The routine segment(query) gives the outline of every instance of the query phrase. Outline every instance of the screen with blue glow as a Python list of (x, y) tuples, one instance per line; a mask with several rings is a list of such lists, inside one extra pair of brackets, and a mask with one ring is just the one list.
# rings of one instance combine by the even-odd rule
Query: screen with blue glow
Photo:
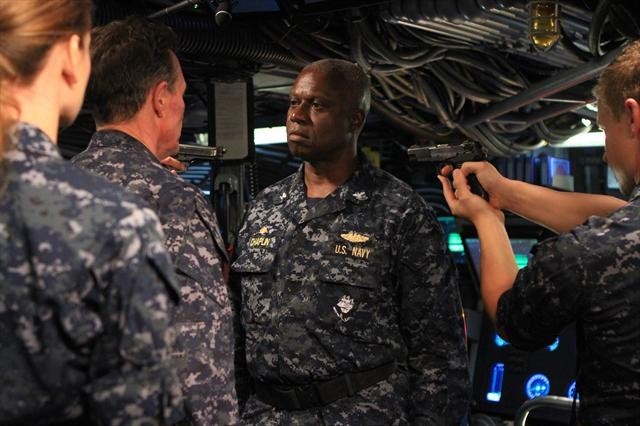
[(539, 176), (539, 183), (543, 185), (547, 185), (569, 190), (572, 190), (573, 183), (571, 173), (571, 164), (569, 159), (555, 157), (550, 155), (542, 154), (534, 160)]
[(465, 261), (464, 252), (465, 254), (462, 238), (458, 230), (454, 216), (441, 216), (437, 218), (442, 227), (449, 251), (452, 255), (456, 263), (464, 263)]
[(550, 156), (547, 157), (548, 162), (549, 172), (549, 184), (553, 183), (553, 178), (557, 176), (567, 176), (571, 174), (570, 160), (566, 159), (558, 158)]
[[(567, 390), (567, 397), (573, 399), (575, 395), (576, 391), (576, 383), (574, 380), (569, 386)], [(579, 393), (576, 398), (576, 400), (579, 400)]]
[(608, 167), (607, 168), (607, 188), (610, 189), (620, 189), (619, 184), (612, 170)]
[[(533, 238), (510, 238), (510, 242), (514, 253), (516, 263), (519, 269), (527, 266), (532, 256), (530, 252), (532, 247), (537, 243), (537, 240)], [(480, 277), (480, 242), (478, 238), (465, 238), (464, 242), (470, 258), (477, 276)]]
[[(508, 341), (509, 335), (504, 339), (497, 333), (494, 325), (488, 317), (484, 317), (479, 341), (473, 381), (473, 400), (477, 412), (494, 414), (513, 419), (518, 408), (527, 400), (546, 395), (558, 395), (571, 397), (571, 385), (575, 380), (576, 365), (575, 340), (575, 325), (571, 325), (560, 332), (557, 339), (551, 339), (548, 344), (534, 351), (523, 351)], [(526, 424), (550, 424), (548, 423), (534, 423), (540, 420), (560, 420), (556, 411), (543, 409), (531, 412), (531, 420)]]
[(541, 374), (535, 374), (530, 376), (526, 383), (525, 388), (525, 392), (528, 398), (531, 399), (536, 397), (548, 395), (550, 390), (550, 381), (545, 375)]
[(552, 352), (556, 350), (558, 348), (560, 341), (558, 337), (557, 336), (553, 343), (547, 346), (548, 351)]
[(497, 332), (496, 332), (494, 336), (494, 343), (499, 347), (503, 347), (509, 345), (509, 342), (503, 339), (499, 336)]
[(495, 402), (499, 402), (501, 398), (502, 385), (504, 372), (504, 365), (505, 364), (501, 363), (494, 364), (491, 372), (491, 376), (489, 382), (489, 388), (486, 397), (487, 401)]

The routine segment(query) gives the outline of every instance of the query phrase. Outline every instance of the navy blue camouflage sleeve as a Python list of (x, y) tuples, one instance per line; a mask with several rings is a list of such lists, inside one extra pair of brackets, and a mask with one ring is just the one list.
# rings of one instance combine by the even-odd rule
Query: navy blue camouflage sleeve
[[(102, 339), (100, 344), (94, 348), (92, 379), (85, 388), (94, 416), (100, 419), (109, 419), (109, 424), (170, 424), (182, 418), (182, 394), (178, 380), (169, 361), (169, 351), (175, 338), (173, 329), (169, 327), (171, 310), (178, 299), (175, 277), (170, 259), (162, 244), (162, 233), (154, 214), (149, 210), (131, 210), (130, 215), (122, 219), (114, 231), (114, 256), (96, 267), (93, 272), (99, 285), (106, 288), (105, 310), (102, 314), (109, 326), (104, 332), (112, 335), (113, 339)], [(120, 358), (104, 356), (119, 352)], [(118, 345), (112, 348), (99, 345)]]
[(497, 313), (496, 326), (501, 336), (517, 347), (524, 350), (535, 350), (552, 343), (562, 330), (575, 319), (575, 315), (585, 296), (583, 283), (588, 282), (593, 278), (591, 265), (597, 264), (602, 265), (606, 264), (606, 259), (600, 257), (600, 253), (609, 251), (607, 247), (590, 247), (582, 243), (571, 232), (563, 235), (546, 240), (535, 247), (535, 254), (530, 264), (519, 271), (512, 289), (502, 294), (499, 300)]
[(401, 300), (401, 322), (403, 335), (408, 348), (408, 366), (411, 390), (411, 424), (458, 424), (467, 412), (469, 397), (469, 383), (466, 346), (462, 311), (455, 266), (446, 250), (442, 230), (431, 209), (422, 203), (416, 203), (405, 212), (399, 248), (399, 288)]

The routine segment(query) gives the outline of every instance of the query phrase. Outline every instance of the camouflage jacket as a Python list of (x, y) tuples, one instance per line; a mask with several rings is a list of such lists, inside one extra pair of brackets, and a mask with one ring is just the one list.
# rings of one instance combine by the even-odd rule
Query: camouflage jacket
[(226, 250), (211, 206), (200, 190), (167, 170), (143, 144), (126, 134), (118, 131), (100, 131), (95, 133), (87, 149), (73, 159), (75, 164), (124, 187), (148, 203), (159, 216), (166, 237), (165, 244), (171, 254), (180, 286), (181, 301), (174, 318), (177, 331), (176, 345), (174, 353), (185, 396), (186, 409), (192, 422), (199, 425), (234, 424), (237, 420), (237, 400), (235, 390), (233, 359), (233, 337), (231, 304), (222, 273), (222, 265), (226, 260)]
[(247, 367), (253, 378), (276, 384), (304, 384), (324, 380), (350, 372), (371, 369), (396, 359), (399, 367), (389, 378), (350, 397), (346, 397), (318, 410), (283, 412), (272, 409), (253, 397), (249, 398), (242, 419), (251, 424), (333, 424), (337, 425), (370, 424), (457, 424), (466, 411), (469, 391), (466, 350), (456, 271), (444, 244), (442, 231), (431, 208), (404, 183), (365, 162), (359, 166), (350, 180), (309, 209), (307, 202), (302, 165), (297, 173), (266, 189), (258, 196), (248, 210), (238, 238), (237, 255), (231, 269), (241, 277), (242, 317), (245, 333)]
[(162, 245), (162, 232), (156, 216), (148, 209), (143, 209), (119, 188), (74, 167), (61, 158), (55, 146), (45, 134), (31, 125), (20, 123), (15, 126), (12, 143), (3, 165), (6, 183), (0, 196), (0, 356), (3, 368), (0, 390), (0, 424), (47, 424), (71, 418), (83, 418), (79, 424), (134, 424), (142, 419), (151, 424), (169, 423), (181, 417), (182, 402), (180, 387), (167, 364), (169, 349), (173, 343), (173, 334), (169, 328), (169, 306), (178, 302), (177, 286), (169, 256)]
[(577, 333), (581, 334), (583, 343), (578, 345), (579, 376), (577, 382), (577, 390), (580, 395), (580, 409), (578, 419), (581, 425), (610, 425), (637, 424), (640, 416), (640, 186), (634, 190), (629, 204), (607, 217), (591, 217), (582, 225), (567, 233), (542, 242), (535, 246), (533, 259), (529, 266), (520, 270), (513, 288), (501, 296), (498, 307), (497, 324), (499, 331), (515, 346), (525, 349), (536, 349), (551, 343), (566, 325), (577, 320)]

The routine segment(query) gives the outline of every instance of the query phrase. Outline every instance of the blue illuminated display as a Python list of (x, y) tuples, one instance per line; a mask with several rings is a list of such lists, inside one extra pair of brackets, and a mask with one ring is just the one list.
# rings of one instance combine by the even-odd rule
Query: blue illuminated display
[(441, 216), (437, 218), (442, 228), (447, 241), (448, 250), (451, 253), (455, 263), (462, 264), (466, 263), (465, 248), (456, 223), (456, 219), (452, 216)]
[[(576, 392), (576, 382), (574, 381), (572, 381), (568, 388), (567, 393), (568, 398), (573, 399)], [(579, 393), (576, 399), (579, 400)]]
[(487, 401), (495, 402), (499, 402), (501, 398), (501, 394), (502, 384), (504, 372), (504, 363), (497, 363), (493, 365), (493, 366), (490, 378), (489, 385), (489, 389), (486, 395)]
[(464, 248), (463, 244), (462, 239), (459, 233), (455, 232), (451, 232), (448, 237), (448, 246), (450, 251), (454, 253), (464, 253)]
[(522, 269), (524, 267), (528, 265), (528, 263), (529, 259), (527, 254), (517, 253), (514, 254), (515, 259), (518, 269)]
[(545, 375), (541, 374), (532, 375), (527, 381), (525, 388), (526, 394), (529, 399), (535, 398), (536, 397), (548, 395), (550, 391), (550, 381)]
[(508, 342), (500, 337), (497, 332), (496, 332), (494, 336), (494, 343), (499, 347), (503, 347), (509, 345), (509, 342)]
[(552, 352), (552, 351), (556, 350), (559, 345), (559, 338), (556, 338), (553, 343), (547, 346), (548, 351)]

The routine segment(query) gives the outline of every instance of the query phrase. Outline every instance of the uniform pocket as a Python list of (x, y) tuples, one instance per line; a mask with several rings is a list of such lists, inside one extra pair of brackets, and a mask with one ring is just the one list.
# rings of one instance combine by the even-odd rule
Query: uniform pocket
[(269, 315), (272, 304), (272, 277), (274, 264), (276, 253), (274, 250), (262, 249), (250, 249), (241, 253), (239, 257), (233, 263), (231, 267), (234, 272), (240, 274), (241, 278), (242, 307), (242, 314), (243, 318), (246, 323), (265, 323), (269, 321)]
[(370, 264), (365, 265), (345, 262), (342, 257), (331, 261), (328, 267), (321, 272), (317, 298), (317, 324), (327, 332), (331, 331), (363, 341), (370, 342), (375, 340), (376, 326), (378, 318), (378, 310), (381, 285), (378, 266)]
[[(195, 319), (201, 317), (206, 321), (212, 310), (224, 310), (230, 308), (230, 299), (222, 275), (221, 270), (213, 270), (219, 266), (207, 266), (200, 267), (189, 262), (189, 257), (185, 256), (180, 256), (176, 262), (176, 268), (180, 290), (180, 304), (177, 311), (188, 318)], [(202, 270), (207, 267), (209, 270)]]

